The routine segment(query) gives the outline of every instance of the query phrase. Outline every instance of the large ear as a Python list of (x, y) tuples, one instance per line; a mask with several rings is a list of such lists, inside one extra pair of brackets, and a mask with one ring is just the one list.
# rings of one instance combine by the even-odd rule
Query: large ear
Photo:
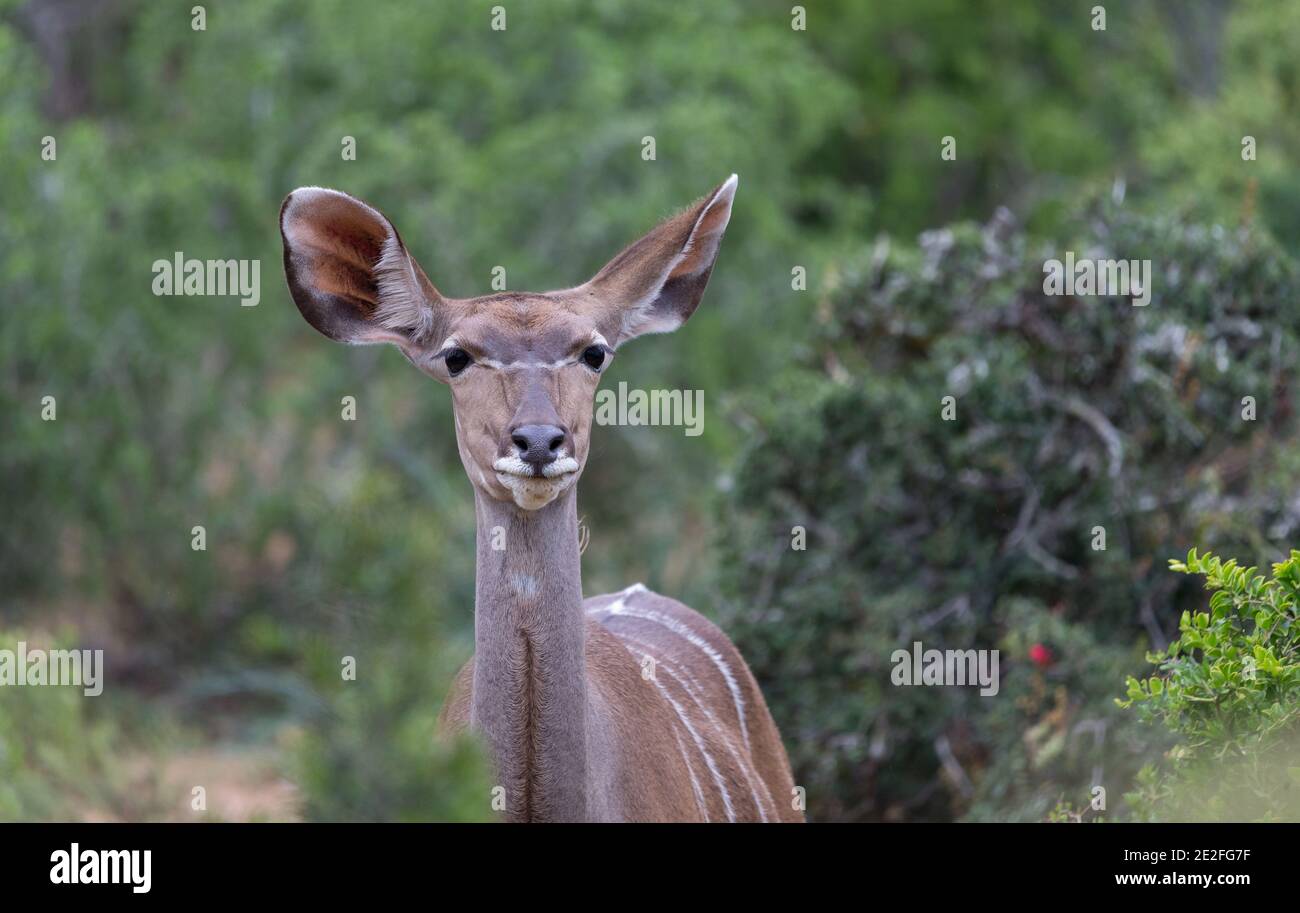
[(338, 341), (355, 344), (389, 342), (405, 347), (437, 340), (444, 308), (440, 294), (406, 250), (394, 226), (377, 210), (343, 192), (317, 187), (304, 187), (291, 192), (282, 205), (280, 220), (286, 277), (293, 298), (302, 315), (318, 332)]
[(616, 345), (637, 335), (673, 331), (690, 317), (698, 305), (708, 281), (730, 216), (738, 178), (734, 173), (717, 188), (684, 211), (667, 220), (613, 258), (586, 286), (602, 305), (601, 331)]

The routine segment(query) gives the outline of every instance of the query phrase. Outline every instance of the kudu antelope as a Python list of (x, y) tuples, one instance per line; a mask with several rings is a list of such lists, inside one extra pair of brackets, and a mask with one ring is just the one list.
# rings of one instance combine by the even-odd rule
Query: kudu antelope
[(379, 211), (345, 193), (311, 186), (293, 191), (280, 211), (286, 272), (293, 299), (308, 323), (329, 338), (348, 343), (394, 343), (412, 364), (451, 388), (458, 452), (475, 491), (477, 527), (475, 654), (456, 678), (440, 719), (445, 732), (471, 727), (485, 739), (505, 794), (506, 816), (515, 821), (800, 821), (787, 755), (759, 688), (740, 654), (719, 629), (687, 606), (638, 585), (583, 601), (575, 488), (588, 454), (595, 392), (618, 347), (636, 335), (673, 331), (695, 311), (708, 281), (730, 213), (738, 179), (734, 177), (618, 254), (586, 284), (568, 290), (455, 299), (441, 295), (409, 254), (396, 229)]

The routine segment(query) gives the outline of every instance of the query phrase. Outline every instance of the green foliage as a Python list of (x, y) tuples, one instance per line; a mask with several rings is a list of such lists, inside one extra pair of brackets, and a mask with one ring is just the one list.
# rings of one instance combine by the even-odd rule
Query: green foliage
[[(1193, 47), (1182, 48), (1183, 58), (1198, 63), (1186, 81), (1197, 89), (1171, 101), (1165, 116), (1152, 119), (1156, 129), (1142, 129), (1136, 147), (1147, 176), (1143, 191), (1148, 197), (1202, 218), (1230, 220), (1258, 219), (1291, 250), (1300, 240), (1300, 189), (1296, 181), (1298, 163), (1292, 152), (1300, 148), (1300, 46), (1300, 4), (1270, 0), (1239, 0), (1230, 6), (1187, 6), (1190, 30), (1211, 29), (1217, 34), (1218, 50), (1213, 63)], [(1255, 158), (1243, 161), (1245, 137), (1254, 139)]]
[[(110, 804), (118, 790), (116, 773), (111, 762), (123, 745), (121, 737), (77, 687), (10, 686), (0, 689), (0, 821), (80, 820)], [(50, 641), (29, 631), (0, 627), (0, 649), (13, 650), (20, 640), (45, 649), (72, 648), (67, 636)]]
[[(906, 235), (957, 219), (983, 218), (998, 205), (1009, 205), (1032, 222), (1053, 220), (1066, 188), (1111, 180), (1151, 125), (1168, 121), (1180, 98), (1181, 51), (1206, 36), (1216, 23), (1180, 22), (1175, 29), (1162, 3), (1137, 0), (1109, 7), (1106, 31), (1091, 28), (1092, 5), (1068, 2), (1004, 3), (991, 0), (921, 0), (864, 7), (858, 0), (835, 0), (809, 6), (810, 28), (837, 70), (849, 74), (855, 93), (855, 115), (838, 123), (837, 142), (825, 154), (826, 173), (850, 187), (865, 182), (871, 189), (873, 227)], [(956, 160), (940, 158), (940, 140), (946, 135), (956, 139)]]
[(1169, 752), (1172, 771), (1162, 774), (1151, 768), (1144, 771), (1131, 801), (1144, 818), (1165, 818), (1294, 820), (1300, 813), (1300, 771), (1294, 750), (1300, 746), (1300, 551), (1292, 550), (1288, 560), (1274, 564), (1271, 578), (1255, 574), (1256, 569), (1191, 550), (1185, 562), (1170, 561), (1171, 570), (1205, 577), (1205, 588), (1213, 592), (1207, 611), (1183, 611), (1179, 624), (1179, 637), (1146, 658), (1164, 674), (1127, 679), (1127, 700), (1116, 702), (1124, 708), (1136, 706), (1145, 721), (1163, 724), (1179, 741)]
[(421, 655), (392, 645), (359, 659), (357, 681), (342, 683), (326, 692), (331, 698), (327, 714), (311, 720), (295, 753), (306, 804), (304, 815), (316, 821), (432, 821), (455, 822), (493, 820), (488, 762), (479, 743), (465, 736), (452, 742), (433, 738), (439, 705), (426, 696), (444, 689), (455, 670), (439, 663), (431, 671)]
[[(1090, 208), (1051, 243), (1018, 230), (1004, 213), (988, 224), (927, 233), (914, 248), (881, 241), (848, 260), (830, 279), (820, 303), (818, 336), (801, 369), (774, 383), (769, 402), (753, 401), (752, 435), (725, 503), (730, 567), (725, 624), (753, 665), (781, 726), (815, 818), (1042, 818), (1062, 799), (1078, 805), (1100, 784), (1116, 802), (1139, 764), (1160, 746), (1113, 707), (1104, 684), (1136, 669), (1143, 641), (1164, 642), (1189, 594), (1155, 566), (1150, 556), (1184, 552), (1191, 542), (1269, 552), (1300, 528), (1300, 505), (1294, 497), (1300, 270), (1263, 232), (1193, 224), (1104, 205)], [(1002, 691), (982, 698), (974, 689), (891, 687), (889, 655), (918, 639), (933, 648), (1001, 648)], [(1092, 257), (1150, 258), (1157, 266), (1151, 303), (1141, 308), (1122, 298), (1044, 296), (1043, 262), (1070, 250)], [(807, 551), (789, 548), (794, 525), (808, 528)], [(1243, 420), (1242, 399), (1256, 397), (1257, 420)], [(1030, 661), (1035, 643), (1050, 648), (1049, 664)], [(943, 397), (955, 397), (955, 421), (943, 418)]]
[[(1257, 218), (1284, 244), (1300, 242), (1300, 196), (1295, 179), (1300, 155), (1300, 4), (1273, 0), (1178, 4), (1141, 0), (1107, 7), (1107, 29), (1092, 29), (1093, 4), (1062, 2), (1009, 4), (987, 0), (923, 0), (865, 7), (856, 0), (809, 5), (810, 29), (824, 57), (853, 86), (855, 115), (837, 122), (835, 139), (819, 158), (826, 178), (845, 186), (868, 184), (870, 227), (906, 235), (957, 219), (983, 218), (998, 205), (1010, 206), (1032, 227), (1053, 231), (1069, 212), (1070, 195), (1121, 182), (1133, 202), (1153, 208), (1176, 206), (1196, 219), (1229, 223)], [(944, 160), (937, 153), (942, 136), (956, 139), (956, 160)], [(1248, 135), (1256, 139), (1257, 158), (1243, 162), (1241, 140)]]

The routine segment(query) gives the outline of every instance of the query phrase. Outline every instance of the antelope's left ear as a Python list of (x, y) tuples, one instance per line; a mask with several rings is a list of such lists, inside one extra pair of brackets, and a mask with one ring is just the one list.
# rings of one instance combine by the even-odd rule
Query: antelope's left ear
[(729, 221), (738, 178), (734, 173), (723, 184), (679, 214), (668, 219), (617, 255), (585, 285), (598, 301), (601, 309), (600, 330), (615, 346), (638, 335), (673, 331), (689, 318), (699, 304), (717, 256), (723, 234)]

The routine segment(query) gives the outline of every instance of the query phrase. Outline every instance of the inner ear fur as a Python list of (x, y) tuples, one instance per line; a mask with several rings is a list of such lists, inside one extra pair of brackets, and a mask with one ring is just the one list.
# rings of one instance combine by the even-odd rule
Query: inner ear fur
[(333, 340), (357, 344), (388, 342), (403, 345), (426, 343), (437, 336), (442, 297), (406, 249), (395, 227), (380, 211), (341, 191), (306, 186), (290, 193), (282, 205), (280, 220), (286, 278), (296, 306), (310, 325)]

